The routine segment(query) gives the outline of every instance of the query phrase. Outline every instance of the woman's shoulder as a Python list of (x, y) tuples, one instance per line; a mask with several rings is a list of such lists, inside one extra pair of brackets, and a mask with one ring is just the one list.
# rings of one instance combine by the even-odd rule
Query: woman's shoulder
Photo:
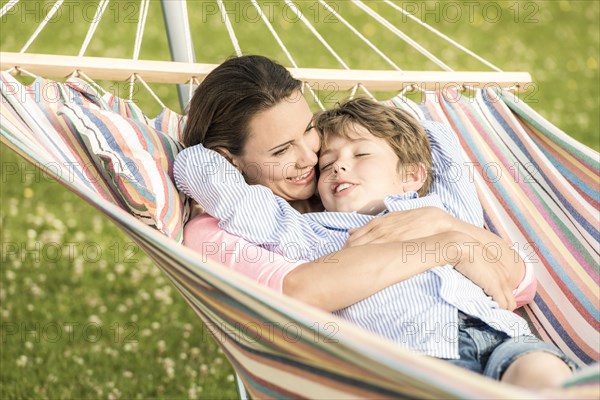
[(194, 243), (203, 242), (208, 238), (212, 238), (225, 232), (218, 225), (219, 221), (206, 213), (200, 213), (189, 220), (184, 227), (184, 245), (189, 246), (193, 245)]

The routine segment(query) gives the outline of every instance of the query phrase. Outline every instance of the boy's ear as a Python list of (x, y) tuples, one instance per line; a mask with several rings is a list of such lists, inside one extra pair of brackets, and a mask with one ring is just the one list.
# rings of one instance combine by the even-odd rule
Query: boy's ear
[(404, 166), (403, 176), (403, 180), (404, 192), (410, 192), (408, 191), (418, 192), (424, 184), (427, 178), (427, 169), (423, 163), (419, 163), (417, 164), (412, 164)]
[(230, 151), (224, 147), (217, 147), (213, 149), (220, 154), (225, 158), (237, 169), (241, 171), (237, 157), (230, 153)]

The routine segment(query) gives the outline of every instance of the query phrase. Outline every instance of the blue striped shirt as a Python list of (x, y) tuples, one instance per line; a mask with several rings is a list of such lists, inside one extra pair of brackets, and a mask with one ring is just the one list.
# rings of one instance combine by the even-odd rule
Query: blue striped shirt
[[(216, 152), (199, 145), (184, 149), (176, 158), (174, 173), (177, 186), (201, 205), (211, 215), (220, 220), (219, 227), (292, 260), (312, 260), (339, 250), (349, 237), (348, 230), (361, 226), (377, 216), (354, 213), (329, 212), (301, 214), (266, 187), (246, 184), (240, 172)], [(389, 287), (365, 299), (333, 313), (417, 352), (441, 358), (458, 358), (458, 310), (478, 318), (511, 336), (530, 334), (527, 323), (512, 312), (500, 309), (481, 289), (450, 266), (440, 266)], [(452, 130), (438, 123), (423, 121), (432, 149), (433, 181), (429, 196), (419, 197), (414, 193), (386, 197), (384, 201), (387, 209), (382, 213), (434, 206), (442, 208), (458, 218), (479, 226), (483, 226), (483, 213), (457, 138)], [(439, 253), (442, 249), (420, 249)]]

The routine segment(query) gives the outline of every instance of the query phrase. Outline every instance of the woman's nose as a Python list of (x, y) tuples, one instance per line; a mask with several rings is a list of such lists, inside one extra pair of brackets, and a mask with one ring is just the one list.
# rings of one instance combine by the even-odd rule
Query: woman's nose
[(316, 153), (309, 144), (305, 144), (300, 147), (300, 152), (298, 162), (299, 167), (303, 168), (307, 167), (311, 167), (317, 164), (318, 158)]

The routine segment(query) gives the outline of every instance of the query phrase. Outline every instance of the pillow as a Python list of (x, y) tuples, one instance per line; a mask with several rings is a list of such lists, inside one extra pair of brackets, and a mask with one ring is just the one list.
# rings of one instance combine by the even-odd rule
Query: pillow
[(110, 111), (78, 106), (74, 104), (67, 104), (59, 110), (74, 126), (94, 162), (105, 178), (120, 196), (133, 215), (162, 232), (169, 237), (181, 243), (183, 238), (183, 226), (189, 215), (189, 205), (185, 195), (177, 191), (173, 178), (173, 164), (176, 155), (183, 147), (180, 143), (141, 121), (128, 118)]

